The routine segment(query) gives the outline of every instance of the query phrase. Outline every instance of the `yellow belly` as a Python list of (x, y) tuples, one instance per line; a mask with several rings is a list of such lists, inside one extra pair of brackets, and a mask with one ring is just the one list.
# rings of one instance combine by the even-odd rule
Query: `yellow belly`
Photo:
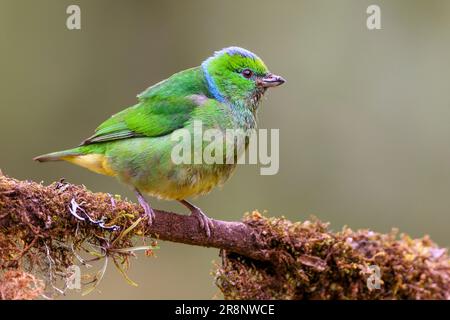
[(111, 176), (115, 176), (124, 183), (138, 188), (141, 192), (161, 199), (170, 200), (180, 200), (209, 193), (215, 186), (221, 186), (230, 177), (236, 166), (223, 165), (212, 171), (204, 171), (201, 166), (195, 168), (187, 166), (182, 169), (178, 169), (179, 176), (174, 179), (164, 175), (160, 176), (157, 182), (149, 183), (140, 183), (124, 172), (116, 172), (109, 163), (108, 159), (104, 155), (98, 154), (88, 154), (90, 155), (69, 156), (62, 159), (66, 161), (88, 169), (96, 173)]
[(158, 185), (144, 186), (142, 192), (154, 197), (167, 200), (180, 200), (209, 193), (214, 188), (218, 186), (222, 186), (227, 179), (231, 176), (232, 172), (231, 170), (228, 175), (210, 175), (206, 176), (192, 175), (191, 183), (180, 183), (177, 181), (172, 181), (169, 179), (161, 181)]

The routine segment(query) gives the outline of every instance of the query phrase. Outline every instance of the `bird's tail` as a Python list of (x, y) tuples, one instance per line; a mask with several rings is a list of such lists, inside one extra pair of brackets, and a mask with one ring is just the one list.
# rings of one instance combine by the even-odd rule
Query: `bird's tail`
[(79, 156), (84, 154), (79, 148), (76, 148), (72, 149), (61, 151), (46, 154), (35, 157), (33, 160), (40, 162), (68, 160), (68, 158)]
[(110, 163), (108, 159), (104, 154), (100, 148), (94, 149), (90, 146), (81, 146), (76, 148), (47, 154), (36, 157), (33, 160), (41, 162), (56, 161), (61, 161), (61, 160), (69, 162), (88, 169), (94, 172), (105, 175), (111, 176), (115, 176), (116, 172), (111, 168)]

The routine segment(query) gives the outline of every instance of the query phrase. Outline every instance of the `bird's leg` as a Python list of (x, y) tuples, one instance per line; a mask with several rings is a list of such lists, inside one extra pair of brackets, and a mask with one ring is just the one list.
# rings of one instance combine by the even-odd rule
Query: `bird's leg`
[(151, 226), (155, 218), (155, 214), (154, 211), (141, 193), (138, 189), (135, 189), (135, 192), (140, 205), (143, 207), (145, 214), (148, 218), (148, 224)]
[(191, 211), (191, 215), (196, 217), (199, 221), (201, 229), (205, 230), (207, 237), (210, 237), (211, 233), (211, 228), (213, 228), (213, 223), (211, 219), (203, 213), (201, 209), (192, 204), (186, 200), (179, 200), (179, 202), (185, 206)]

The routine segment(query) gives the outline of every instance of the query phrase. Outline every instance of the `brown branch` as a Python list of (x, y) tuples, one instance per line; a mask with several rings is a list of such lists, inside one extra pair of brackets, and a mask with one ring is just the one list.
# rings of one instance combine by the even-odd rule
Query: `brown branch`
[[(75, 233), (77, 219), (69, 212), (72, 206), (71, 202), (75, 201), (84, 210), (93, 217), (103, 216), (108, 221), (113, 221), (124, 212), (132, 214), (136, 219), (143, 214), (142, 208), (137, 204), (122, 200), (118, 200), (104, 193), (91, 193), (85, 187), (59, 183), (48, 186), (28, 181), (19, 181), (0, 174), (0, 225), (5, 227), (17, 220), (14, 215), (26, 213), (30, 220), (38, 219), (42, 222), (42, 217), (50, 217), (56, 215), (72, 222), (65, 227), (72, 227)], [(230, 222), (218, 220), (213, 220), (214, 227), (209, 238), (200, 228), (198, 221), (195, 217), (155, 209), (156, 219), (150, 227), (145, 226), (143, 236), (156, 236), (160, 239), (193, 245), (218, 248), (233, 252), (258, 260), (268, 260), (270, 257), (264, 249), (263, 243), (256, 232), (247, 224), (240, 222)], [(34, 228), (24, 223), (24, 227)], [(34, 227), (40, 223), (33, 223)], [(121, 225), (122, 229), (128, 225)]]
[[(157, 210), (155, 223), (150, 228), (144, 221), (136, 223), (143, 212), (139, 205), (102, 193), (92, 193), (84, 187), (60, 182), (47, 186), (29, 181), (21, 181), (0, 174), (0, 271), (6, 271), (0, 282), (0, 297), (36, 297), (43, 288), (30, 274), (9, 272), (26, 268), (34, 273), (50, 273), (45, 279), (50, 281), (75, 262), (76, 253), (90, 245), (100, 248), (102, 254), (112, 259), (119, 268), (126, 266), (131, 252), (126, 249), (135, 246), (137, 239), (146, 244), (154, 238), (188, 244), (222, 249), (222, 265), (217, 266), (216, 283), (226, 298), (239, 299), (450, 299), (450, 261), (446, 249), (438, 247), (426, 236), (420, 239), (412, 239), (405, 235), (398, 236), (397, 232), (382, 234), (365, 230), (353, 231), (347, 228), (335, 233), (328, 230), (328, 225), (317, 220), (293, 223), (283, 218), (265, 218), (257, 212), (246, 216), (242, 222), (213, 221), (214, 227), (209, 238), (199, 227), (198, 221), (193, 217)], [(380, 268), (379, 288), (370, 288), (367, 282), (373, 278), (373, 266)], [(23, 292), (14, 292), (19, 282)]]

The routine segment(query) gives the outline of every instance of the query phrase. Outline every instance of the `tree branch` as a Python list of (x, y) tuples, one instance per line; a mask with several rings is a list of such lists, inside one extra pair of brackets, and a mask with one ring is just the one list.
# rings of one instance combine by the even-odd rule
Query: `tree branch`
[[(78, 221), (70, 212), (74, 201), (93, 218), (98, 219), (101, 215), (107, 221), (114, 221), (124, 212), (131, 214), (135, 219), (144, 214), (141, 205), (118, 199), (103, 193), (91, 193), (83, 186), (77, 186), (69, 184), (57, 183), (48, 186), (28, 181), (19, 181), (0, 174), (0, 226), (6, 227), (17, 220), (14, 215), (26, 214), (31, 221), (40, 220), (44, 217), (58, 216), (71, 222), (65, 227), (72, 227), (74, 232)], [(147, 236), (156, 236), (160, 239), (192, 245), (217, 248), (240, 254), (258, 260), (268, 260), (270, 257), (264, 249), (263, 243), (256, 232), (247, 224), (240, 222), (230, 222), (218, 220), (213, 220), (214, 227), (209, 238), (200, 228), (198, 220), (194, 217), (155, 209), (156, 218), (153, 224), (144, 228), (142, 235)], [(125, 224), (120, 226), (122, 230), (130, 225)], [(31, 227), (26, 225), (22, 227)]]
[[(138, 205), (104, 193), (92, 193), (83, 186), (57, 182), (47, 186), (29, 181), (21, 181), (2, 175), (0, 170), (0, 271), (5, 271), (4, 276), (0, 281), (0, 297), (36, 297), (42, 290), (42, 283), (32, 275), (15, 272), (24, 269), (45, 275), (45, 279), (52, 287), (55, 276), (62, 273), (78, 259), (85, 263), (76, 253), (84, 250), (92, 255), (94, 248), (98, 248), (95, 260), (106, 258), (112, 259), (121, 272), (129, 280), (124, 272), (128, 263), (128, 257), (134, 253), (136, 241), (142, 241), (144, 248), (153, 248), (153, 238), (200, 246), (222, 249), (222, 264), (217, 266), (216, 283), (227, 299), (450, 299), (450, 261), (446, 249), (438, 247), (426, 236), (421, 239), (412, 239), (405, 235), (398, 236), (397, 232), (382, 234), (365, 230), (353, 231), (347, 227), (337, 234), (328, 230), (328, 224), (318, 221), (291, 222), (283, 218), (267, 218), (256, 212), (244, 217), (243, 222), (230, 222), (213, 220), (214, 227), (209, 238), (200, 227), (197, 219), (193, 217), (157, 210), (154, 224), (150, 227), (141, 217), (143, 210)], [(13, 291), (10, 283), (22, 283), (20, 292)]]

